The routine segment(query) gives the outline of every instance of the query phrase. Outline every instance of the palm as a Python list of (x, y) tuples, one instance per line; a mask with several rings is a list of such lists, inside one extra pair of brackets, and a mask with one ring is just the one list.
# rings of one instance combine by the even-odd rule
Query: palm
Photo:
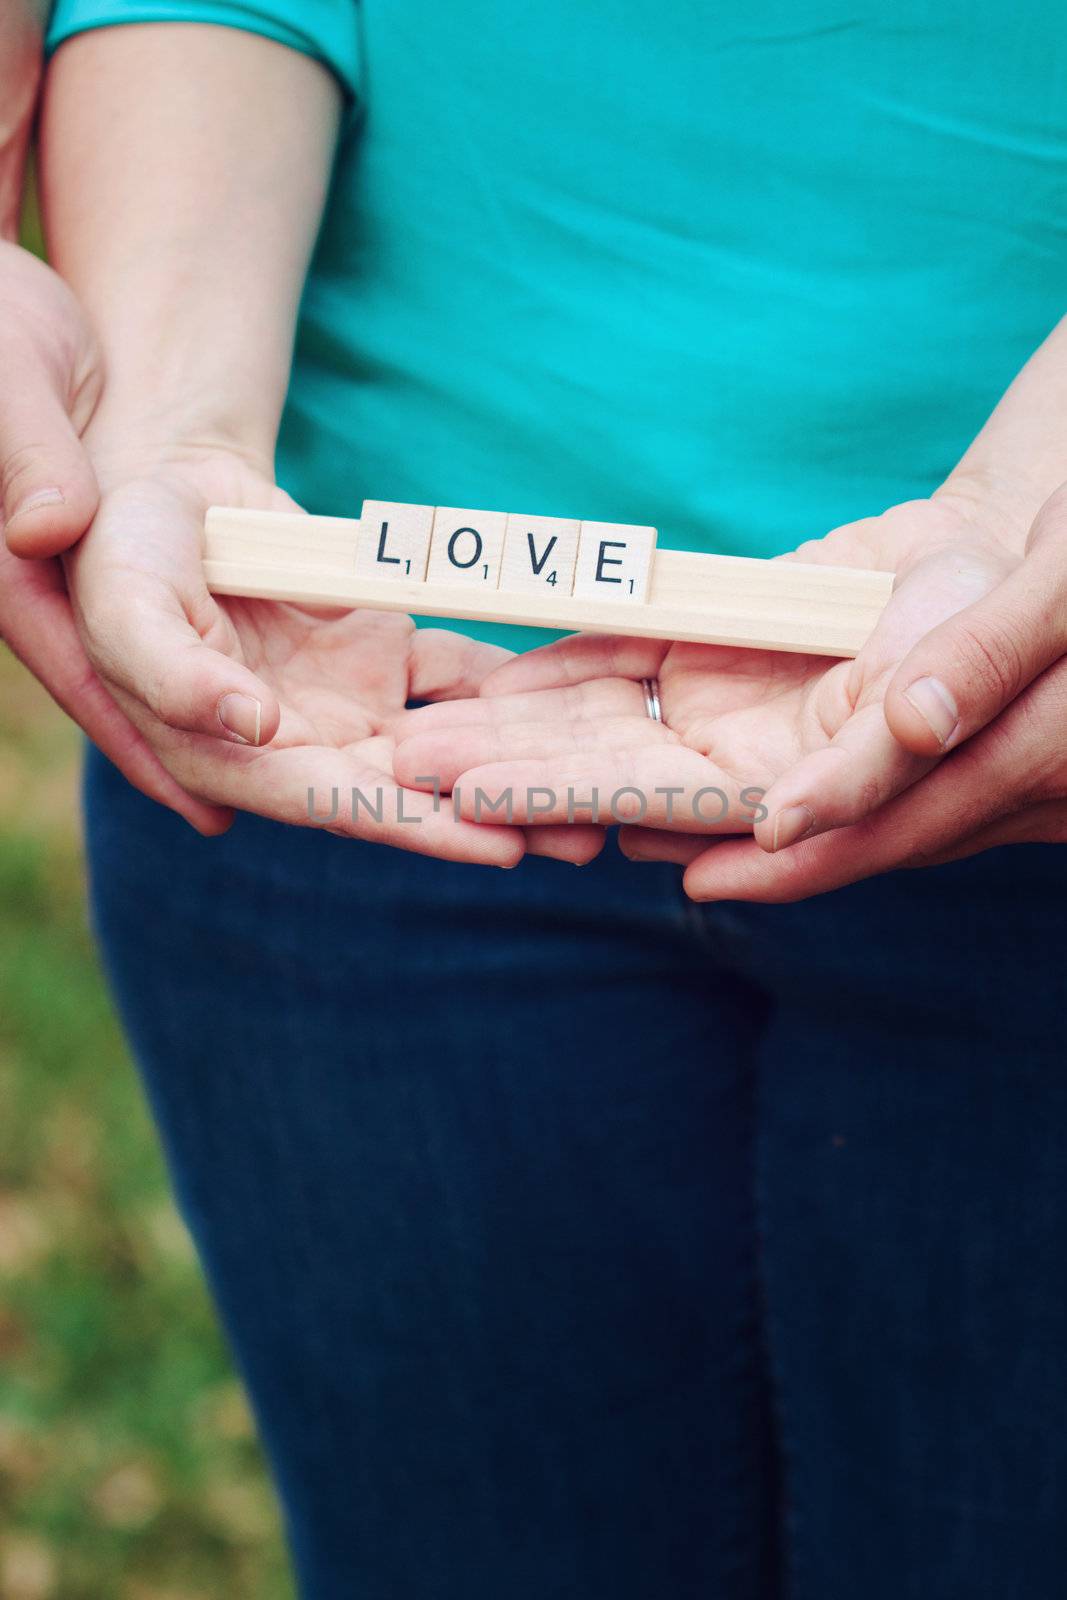
[(706, 759), (716, 772), (741, 780), (746, 774), (754, 779), (774, 770), (801, 750), (819, 730), (813, 719), (812, 704), (818, 685), (828, 682), (836, 666), (823, 658), (675, 643), (668, 648), (658, 672), (663, 719), (684, 746)]
[[(564, 815), (568, 790), (597, 788), (604, 804), (623, 786), (640, 792), (619, 805), (617, 817), (694, 831), (740, 831), (751, 826), (752, 805), (744, 792), (767, 789), (786, 772), (809, 759), (836, 769), (843, 751), (862, 747), (869, 767), (873, 760), (888, 793), (914, 780), (929, 764), (896, 748), (883, 721), (882, 697), (892, 674), (917, 638), (994, 585), (1011, 559), (1007, 551), (975, 543), (960, 511), (942, 501), (915, 501), (841, 529), (795, 553), (800, 559), (896, 570), (897, 589), (876, 632), (855, 662), (712, 646), (577, 636), (521, 658), (492, 676), (478, 704), (443, 706), (411, 714), (397, 757), (397, 773), (437, 772), (466, 792), (512, 790), (522, 818), (521, 796), (533, 789), (551, 789), (557, 798), (556, 820)], [(638, 680), (658, 676), (664, 724), (650, 721)], [(719, 790), (726, 801), (707, 799), (694, 809), (693, 796), (703, 789)], [(654, 791), (670, 786), (680, 791), (670, 799)]]
[(272, 744), (274, 748), (311, 743), (337, 748), (357, 748), (370, 739), (389, 736), (390, 724), (408, 697), (411, 674), (409, 646), (414, 632), (409, 618), (355, 610), (338, 615), (318, 615), (298, 605), (228, 598), (213, 602), (242, 660), (275, 689), (281, 704), (281, 722)]

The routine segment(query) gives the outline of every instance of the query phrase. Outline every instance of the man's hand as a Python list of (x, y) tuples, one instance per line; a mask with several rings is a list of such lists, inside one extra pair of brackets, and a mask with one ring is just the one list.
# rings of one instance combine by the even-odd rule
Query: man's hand
[[(564, 821), (596, 789), (603, 816), (616, 794), (615, 819), (685, 833), (755, 833), (763, 848), (781, 849), (818, 826), (805, 797), (759, 808), (757, 798), (798, 767), (838, 778), (824, 820), (835, 826), (902, 791), (930, 768), (930, 755), (902, 747), (886, 725), (883, 704), (887, 688), (909, 650), (937, 624), (990, 591), (1021, 559), (1011, 548), (977, 526), (970, 502), (945, 494), (893, 508), (882, 516), (848, 525), (796, 552), (797, 559), (895, 569), (898, 585), (875, 634), (854, 663), (775, 653), (614, 638), (574, 636), (509, 663), (486, 680), (480, 700), (416, 711), (406, 720), (395, 760), (399, 777), (414, 784), (422, 773), (439, 774), (443, 788), (459, 789), (463, 814), (475, 817), (481, 795), (510, 794), (516, 820)], [(649, 721), (639, 680), (658, 675), (665, 724)]]
[(97, 403), (102, 377), (95, 343), (70, 291), (48, 267), (12, 242), (0, 241), (0, 500), (6, 549), (0, 546), (0, 635), (53, 697), (138, 788), (179, 812), (203, 833), (217, 832), (228, 824), (229, 813), (185, 794), (109, 695), (91, 665), (76, 630), (56, 552), (68, 549), (88, 527), (98, 503), (97, 481), (79, 438)]
[[(885, 703), (886, 721), (902, 747), (923, 758), (949, 758), (907, 794), (878, 810), (874, 805), (852, 825), (768, 858), (746, 841), (729, 841), (708, 849), (674, 836), (627, 830), (623, 848), (636, 859), (671, 859), (689, 863), (685, 887), (695, 899), (798, 900), (886, 870), (951, 861), (1006, 842), (1067, 842), (1067, 490), (1061, 488), (1043, 506), (1031, 531), (1025, 559), (988, 595), (927, 634), (910, 653), (889, 684)], [(840, 772), (825, 774), (825, 794), (810, 801), (828, 814), (834, 783), (861, 794), (867, 773), (862, 750), (856, 759), (846, 753)], [(774, 787), (781, 804), (797, 803), (812, 775), (801, 763)]]
[(98, 401), (103, 377), (96, 345), (71, 292), (49, 267), (16, 244), (0, 240), (0, 503), (7, 546), (16, 556), (47, 557), (67, 548), (84, 532), (96, 508), (98, 496), (94, 473), (79, 439)]
[(624, 852), (634, 860), (671, 860), (686, 865), (685, 890), (696, 901), (735, 900), (786, 902), (808, 898), (890, 870), (944, 864), (1000, 845), (1023, 843), (1067, 843), (1067, 762), (1062, 733), (1067, 724), (1067, 663), (1061, 660), (1018, 697), (994, 724), (954, 751), (931, 775), (859, 824), (804, 841), (792, 848), (770, 856), (748, 839), (728, 839), (712, 845), (676, 834), (624, 828), (619, 840)]

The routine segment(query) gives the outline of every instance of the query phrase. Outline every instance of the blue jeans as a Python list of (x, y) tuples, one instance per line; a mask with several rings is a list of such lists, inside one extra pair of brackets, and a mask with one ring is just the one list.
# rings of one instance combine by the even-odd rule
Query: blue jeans
[(691, 906), (672, 867), (629, 865), (612, 846), (587, 870), (533, 859), (511, 873), (441, 863), (243, 816), (226, 838), (207, 842), (131, 788), (94, 752), (86, 776), (93, 915), (115, 993), (152, 1100), (178, 1194), (249, 1388), (281, 1492), (304, 1596), (317, 1600), (1054, 1600), (1067, 1564), (1067, 1083), (1063, 1037), (1066, 850), (1024, 846), (939, 869), (896, 874), (793, 907)]

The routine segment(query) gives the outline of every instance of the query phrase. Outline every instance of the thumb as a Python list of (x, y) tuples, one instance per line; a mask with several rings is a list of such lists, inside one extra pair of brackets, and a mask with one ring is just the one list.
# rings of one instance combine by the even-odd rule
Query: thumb
[(87, 529), (95, 513), (99, 497), (95, 476), (64, 402), (45, 367), (30, 351), (25, 358), (6, 359), (4, 391), (0, 403), (0, 498), (6, 542), (12, 554), (34, 558), (44, 558), (70, 548)]
[(264, 680), (242, 662), (206, 643), (177, 607), (153, 601), (150, 593), (90, 616), (83, 610), (92, 661), (110, 688), (120, 690), (170, 728), (255, 746), (268, 744), (278, 730), (281, 709), (276, 695)]
[(1022, 691), (1067, 650), (1067, 491), (1061, 489), (1041, 510), (1031, 533), (1026, 557), (991, 593), (934, 628), (916, 644), (892, 678), (885, 697), (885, 717), (896, 740), (915, 754), (935, 758), (963, 742), (995, 719)]

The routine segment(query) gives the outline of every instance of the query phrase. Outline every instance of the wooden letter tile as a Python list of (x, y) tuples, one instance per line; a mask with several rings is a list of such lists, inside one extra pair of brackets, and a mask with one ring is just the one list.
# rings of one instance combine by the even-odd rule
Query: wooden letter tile
[(434, 508), (430, 506), (364, 500), (360, 523), (360, 534), (355, 553), (355, 571), (358, 576), (370, 578), (421, 581), (425, 579), (430, 547)]
[(579, 537), (580, 522), (547, 517), (509, 514), (499, 586), (501, 590), (535, 592), (548, 596), (569, 596), (572, 590)]
[(439, 506), (435, 511), (427, 582), (495, 590), (498, 585), (507, 518), (504, 512), (470, 510)]
[(583, 521), (581, 525), (573, 595), (586, 599), (643, 604), (647, 601), (652, 562), (658, 531), (653, 527)]

